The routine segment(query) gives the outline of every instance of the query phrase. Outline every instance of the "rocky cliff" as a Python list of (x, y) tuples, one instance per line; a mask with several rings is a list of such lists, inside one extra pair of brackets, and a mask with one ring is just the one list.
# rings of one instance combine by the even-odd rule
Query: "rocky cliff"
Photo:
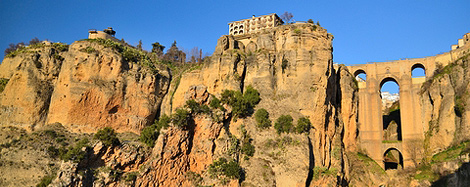
[[(399, 186), (428, 186), (440, 176), (445, 176), (434, 184), (448, 184), (462, 181), (469, 167), (458, 164), (469, 161), (468, 125), (469, 55), (465, 56), (445, 67), (441, 67), (422, 87), (421, 98), (424, 121), (429, 121), (425, 142), (426, 157), (418, 168), (406, 170), (383, 170), (381, 166), (361, 151), (358, 139), (361, 128), (357, 122), (358, 112), (358, 83), (344, 65), (333, 66), (332, 45), (333, 36), (320, 26), (309, 23), (297, 23), (279, 26), (259, 33), (234, 36), (223, 36), (218, 40), (214, 54), (203, 63), (189, 68), (169, 68), (149, 53), (119, 42), (98, 39), (77, 41), (69, 45), (48, 42), (22, 48), (7, 56), (0, 66), (0, 151), (1, 155), (0, 168), (0, 184), (7, 186), (34, 185), (42, 178), (42, 182), (54, 186), (349, 186), (376, 186), (380, 185)], [(116, 134), (103, 134), (103, 127), (110, 127), (118, 132), (119, 143), (105, 143)], [(35, 157), (22, 155), (40, 155)]]
[(77, 132), (94, 132), (98, 129), (107, 126), (112, 127), (121, 132), (127, 131), (139, 133), (142, 128), (152, 122), (159, 109), (163, 97), (167, 91), (170, 79), (168, 70), (163, 67), (156, 67), (150, 68), (125, 59), (123, 55), (123, 50), (129, 53), (133, 50), (115, 42), (113, 47), (101, 40), (91, 40), (87, 41), (77, 41), (68, 47), (61, 44), (44, 43), (26, 47), (14, 57), (5, 58), (0, 67), (0, 77), (9, 80), (0, 98), (0, 123), (21, 125), (31, 127), (58, 122)]
[[(184, 94), (191, 86), (200, 85), (206, 86), (209, 93), (219, 96), (223, 90), (227, 89), (243, 91), (249, 84), (259, 91), (261, 100), (256, 109), (263, 108), (268, 111), (273, 121), (281, 115), (290, 115), (297, 119), (301, 117), (308, 117), (313, 123), (311, 133), (307, 136), (295, 136), (296, 141), (300, 141), (302, 146), (280, 153), (281, 160), (289, 161), (289, 165), (278, 161), (269, 155), (272, 150), (265, 150), (265, 143), (273, 139), (267, 137), (278, 137), (273, 129), (267, 132), (261, 132), (256, 128), (254, 120), (250, 118), (242, 119), (236, 123), (230, 123), (227, 133), (237, 134), (241, 124), (245, 124), (247, 130), (252, 136), (257, 150), (264, 150), (254, 154), (256, 162), (267, 163), (269, 169), (274, 172), (275, 184), (282, 186), (292, 186), (309, 184), (314, 167), (331, 169), (337, 171), (333, 173), (342, 176), (344, 147), (342, 137), (344, 119), (350, 125), (354, 117), (357, 99), (345, 99), (346, 111), (350, 116), (343, 119), (338, 117), (340, 113), (339, 90), (339, 74), (333, 69), (332, 58), (332, 36), (323, 29), (312, 24), (295, 24), (278, 27), (269, 32), (255, 34), (248, 37), (242, 37), (224, 36), (219, 39), (216, 49), (209, 63), (204, 64), (202, 69), (183, 74), (178, 85), (173, 87), (173, 95), (166, 95), (163, 112), (169, 114), (186, 102)], [(248, 172), (244, 183), (260, 184), (250, 172)], [(344, 96), (353, 98), (354, 89), (350, 87), (345, 87)], [(260, 170), (256, 164), (253, 166), (247, 165), (247, 170)], [(354, 135), (347, 137), (354, 139)]]

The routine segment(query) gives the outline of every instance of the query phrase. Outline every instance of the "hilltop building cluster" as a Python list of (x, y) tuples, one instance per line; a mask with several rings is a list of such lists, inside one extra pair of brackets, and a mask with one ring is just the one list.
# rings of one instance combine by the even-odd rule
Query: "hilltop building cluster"
[(118, 41), (119, 40), (115, 38), (116, 31), (114, 31), (112, 27), (107, 27), (109, 28), (102, 30), (104, 31), (98, 31), (95, 29), (91, 29), (87, 32), (89, 33), (88, 39), (95, 39), (99, 38), (104, 39), (110, 39), (114, 41)]
[(284, 24), (284, 22), (276, 15), (278, 14), (273, 13), (273, 14), (258, 16), (260, 17), (255, 17), (254, 15), (249, 19), (245, 19), (228, 23), (229, 27), (229, 35), (240, 35), (257, 32), (270, 28), (271, 28)]
[(451, 46), (451, 50), (454, 50), (460, 48), (469, 43), (470, 43), (470, 33), (466, 33), (461, 39), (458, 39), (458, 44), (454, 45)]

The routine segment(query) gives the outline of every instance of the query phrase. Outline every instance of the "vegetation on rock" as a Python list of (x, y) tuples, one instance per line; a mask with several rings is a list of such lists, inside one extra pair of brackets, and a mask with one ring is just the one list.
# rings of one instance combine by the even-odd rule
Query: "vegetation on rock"
[(146, 145), (150, 147), (154, 147), (155, 146), (155, 142), (157, 139), (160, 133), (160, 130), (163, 129), (168, 128), (171, 121), (171, 118), (164, 114), (158, 119), (160, 120), (155, 120), (154, 124), (151, 125), (146, 127), (141, 131), (140, 138), (139, 138), (141, 142), (145, 143)]
[(309, 119), (305, 117), (300, 117), (302, 118), (299, 118), (297, 122), (297, 126), (295, 128), (297, 133), (301, 134), (302, 133), (308, 133), (311, 127), (311, 123)]
[(263, 108), (256, 110), (255, 114), (255, 119), (257, 123), (257, 127), (262, 128), (260, 129), (265, 129), (270, 127), (272, 122), (271, 121), (269, 118), (269, 114), (267, 110)]
[(251, 137), (247, 132), (244, 125), (243, 124), (240, 128), (240, 129), (242, 133), (241, 141), (242, 139), (241, 153), (246, 154), (244, 155), (249, 156), (245, 158), (251, 157), (254, 155), (255, 151), (255, 147), (252, 143), (253, 139)]
[(187, 101), (186, 102), (185, 107), (190, 109), (191, 113), (194, 114), (209, 114), (211, 112), (210, 109), (207, 105), (201, 104), (192, 99)]
[(72, 161), (78, 163), (85, 159), (87, 155), (87, 150), (91, 149), (90, 148), (89, 144), (88, 146), (89, 140), (86, 138), (85, 138), (81, 140), (74, 146), (72, 146), (67, 149), (68, 148), (61, 148), (57, 151), (59, 151), (59, 156), (62, 160), (67, 161)]
[(219, 159), (215, 161), (211, 164), (209, 166), (208, 173), (213, 177), (217, 177), (223, 175), (229, 178), (235, 179), (239, 179), (241, 175), (242, 171), (242, 169), (238, 163), (232, 160), (228, 161), (227, 159), (223, 158), (219, 158)]
[(284, 133), (290, 133), (292, 130), (293, 126), (292, 121), (293, 123), (293, 118), (289, 115), (281, 115), (276, 121), (274, 127), (275, 128), (277, 133), (279, 134)]
[[(44, 42), (40, 42), (33, 39), (28, 45), (26, 45), (22, 42), (19, 43), (15, 45), (16, 44), (10, 44), (8, 48), (5, 51), (5, 58), (12, 58), (20, 54), (27, 53), (34, 53), (34, 49), (42, 48), (48, 45)], [(52, 43), (52, 45), (51, 46), (59, 52), (67, 51), (69, 46), (67, 44), (63, 43)]]
[(10, 79), (0, 78), (0, 93), (2, 93), (6, 86), (9, 80)]
[(189, 122), (190, 122), (191, 114), (188, 110), (180, 108), (178, 108), (171, 116), (171, 121), (173, 125), (179, 128), (184, 129), (187, 127)]
[(47, 187), (52, 181), (55, 177), (56, 176), (48, 175), (46, 176), (45, 176), (41, 179), (40, 183), (35, 186), (37, 187)]
[(99, 140), (106, 146), (115, 146), (120, 144), (120, 142), (116, 135), (115, 130), (110, 127), (106, 127), (102, 129), (101, 129), (94, 135), (94, 139), (98, 139)]
[(248, 86), (243, 94), (239, 91), (228, 90), (224, 90), (222, 94), (221, 95), (222, 99), (221, 100), (222, 103), (230, 105), (232, 108), (232, 114), (234, 118), (234, 119), (247, 117), (254, 113), (254, 106), (259, 103), (260, 99), (259, 92), (251, 86)]

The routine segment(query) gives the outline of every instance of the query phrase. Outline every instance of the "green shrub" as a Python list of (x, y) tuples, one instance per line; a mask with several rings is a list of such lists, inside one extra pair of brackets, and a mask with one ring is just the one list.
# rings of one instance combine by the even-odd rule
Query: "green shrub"
[(293, 118), (289, 115), (281, 115), (276, 121), (274, 127), (279, 135), (280, 134), (283, 132), (288, 133), (292, 130), (293, 124), (292, 126)]
[(242, 169), (237, 162), (233, 161), (234, 160), (228, 161), (224, 158), (219, 158), (219, 160), (214, 161), (209, 167), (208, 171), (211, 176), (214, 177), (221, 175), (224, 175), (229, 178), (239, 179), (241, 175), (242, 171)]
[(255, 152), (255, 147), (256, 146), (252, 145), (252, 139), (250, 135), (248, 134), (246, 128), (245, 130), (245, 125), (241, 125), (240, 129), (242, 133), (242, 141), (241, 152), (249, 157), (253, 156)]
[(120, 142), (116, 135), (115, 130), (110, 127), (106, 127), (102, 129), (101, 129), (94, 135), (94, 139), (97, 139), (101, 141), (105, 146), (109, 146), (114, 145), (112, 146), (119, 145), (120, 143)]
[(217, 109), (217, 108), (223, 111), (225, 111), (225, 108), (221, 105), (221, 101), (217, 98), (218, 97), (212, 96), (212, 100), (210, 102), (210, 104), (209, 104), (212, 109)]
[(127, 174), (124, 178), (125, 181), (128, 182), (132, 182), (136, 180), (138, 175), (138, 173), (136, 172), (131, 172)]
[(258, 109), (254, 115), (255, 115), (255, 119), (258, 127), (263, 129), (268, 128), (270, 127), (272, 122), (271, 121), (269, 118), (269, 114), (266, 109), (262, 108), (260, 109)]
[(259, 92), (252, 87), (253, 86), (248, 86), (246, 89), (245, 93), (243, 94), (239, 91), (228, 90), (224, 90), (222, 94), (221, 95), (222, 99), (221, 100), (222, 103), (230, 105), (232, 108), (232, 114), (236, 120), (239, 117), (243, 118), (249, 116), (253, 113), (253, 109), (255, 105), (259, 103), (260, 99)]
[(40, 183), (35, 186), (38, 187), (47, 187), (51, 182), (52, 184), (52, 180), (56, 177), (52, 175), (46, 175), (48, 176), (44, 176), (41, 180)]
[(94, 47), (88, 46), (85, 48), (80, 49), (81, 52), (85, 52), (90, 54), (93, 53), (97, 52), (96, 49), (92, 48)]
[(150, 147), (154, 147), (155, 146), (155, 142), (157, 139), (160, 133), (160, 130), (163, 129), (168, 128), (171, 121), (170, 116), (169, 118), (166, 114), (162, 114), (164, 115), (160, 116), (159, 120), (155, 120), (154, 124), (153, 124), (142, 129), (139, 140), (144, 143), (148, 146)]
[(158, 121), (155, 121), (157, 131), (160, 131), (161, 129), (165, 129), (169, 127), (169, 125), (171, 122), (171, 118), (165, 114), (161, 115)]
[[(89, 142), (87, 138), (85, 138), (81, 140), (74, 146), (69, 148), (70, 149), (63, 148), (59, 149), (59, 155), (62, 160), (68, 161), (70, 160), (77, 163), (81, 161), (86, 158), (87, 154), (87, 150), (91, 148), (90, 147), (88, 144)], [(85, 147), (85, 150), (82, 149)]]
[(294, 32), (297, 34), (301, 34), (301, 30), (297, 28), (298, 29), (294, 29)]
[(303, 133), (308, 133), (311, 127), (311, 123), (309, 119), (304, 117), (302, 117), (298, 119), (296, 128), (296, 132), (300, 134)]
[(150, 147), (154, 147), (155, 146), (155, 142), (157, 139), (159, 135), (159, 131), (157, 131), (156, 125), (150, 125), (152, 126), (148, 126), (143, 129), (142, 129), (139, 140), (144, 143), (148, 146)]
[(178, 110), (177, 108), (174, 114), (172, 114), (171, 120), (174, 126), (178, 127), (183, 129), (187, 127), (190, 120), (190, 112), (184, 109), (179, 108)]
[(210, 109), (207, 105), (203, 105), (199, 103), (192, 99), (186, 102), (185, 107), (190, 109), (192, 114), (208, 114), (210, 113)]
[(250, 141), (247, 142), (242, 144), (241, 151), (242, 153), (248, 155), (246, 156), (250, 156), (250, 157), (254, 155), (255, 151), (255, 147), (256, 146), (252, 145)]
[(1, 94), (4, 90), (6, 86), (9, 81), (9, 79), (1, 78), (0, 79), (0, 92)]
[(68, 45), (64, 43), (54, 43), (52, 44), (54, 48), (55, 48), (59, 51), (61, 52), (68, 51), (69, 45)]
[(228, 152), (229, 155), (233, 155), (238, 153), (240, 149), (239, 146), (240, 141), (235, 137), (237, 136), (231, 135), (229, 138), (230, 142), (230, 146), (227, 152)]
[(243, 95), (244, 100), (252, 107), (253, 107), (261, 101), (259, 92), (250, 85), (248, 86), (247, 86)]

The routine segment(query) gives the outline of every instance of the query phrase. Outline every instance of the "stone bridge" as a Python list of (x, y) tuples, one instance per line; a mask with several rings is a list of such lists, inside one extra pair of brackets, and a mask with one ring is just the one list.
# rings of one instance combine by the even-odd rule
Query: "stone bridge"
[[(454, 61), (465, 54), (470, 52), (470, 32), (463, 36), (464, 41), (459, 40), (459, 46), (448, 52), (431, 57), (399, 60), (387, 62), (378, 62), (348, 66), (349, 71), (356, 76), (362, 73), (366, 74), (366, 80), (358, 80), (359, 94), (358, 118), (359, 134), (359, 147), (363, 150), (380, 165), (385, 169), (385, 155), (391, 150), (397, 150), (400, 154), (400, 165), (406, 168), (414, 165), (413, 161), (420, 161), (422, 157), (424, 134), (427, 130), (428, 126), (428, 122), (423, 120), (422, 107), (420, 103), (420, 92), (422, 84), (431, 77), (438, 66), (444, 66)], [(380, 91), (384, 83), (389, 81), (393, 81), (399, 85), (399, 110), (401, 125), (398, 125), (399, 137), (397, 141), (385, 141), (384, 136), (384, 125), (389, 126), (384, 121), (382, 111), (382, 100)], [(412, 77), (412, 71), (416, 68), (420, 68), (424, 69), (425, 77)]]

